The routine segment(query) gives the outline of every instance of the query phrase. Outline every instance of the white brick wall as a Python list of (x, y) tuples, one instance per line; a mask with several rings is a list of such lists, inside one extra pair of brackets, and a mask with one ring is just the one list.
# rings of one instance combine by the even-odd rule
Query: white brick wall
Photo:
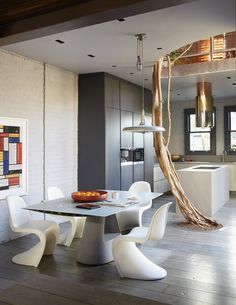
[[(40, 202), (43, 198), (43, 124), (44, 68), (42, 63), (0, 50), (0, 116), (27, 118), (29, 121), (29, 137), (28, 172), (29, 176), (28, 183), (28, 195), (24, 197), (28, 204)], [(47, 185), (56, 185), (62, 188), (66, 195), (76, 188), (77, 180), (77, 93), (77, 76), (73, 73), (46, 66), (45, 90), (45, 102), (46, 144), (45, 148), (46, 154), (46, 181)], [(10, 230), (8, 224), (8, 216), (6, 203), (3, 199), (0, 203), (0, 244), (15, 237)], [(66, 160), (64, 156), (69, 156)]]
[(46, 167), (46, 186), (56, 186), (60, 187), (65, 195), (68, 195), (77, 188), (77, 168), (75, 160), (77, 159), (77, 103), (74, 102), (78, 100), (77, 79), (73, 73), (60, 70), (46, 65), (46, 83), (45, 87), (46, 97), (45, 109), (46, 115), (46, 157), (45, 161)]

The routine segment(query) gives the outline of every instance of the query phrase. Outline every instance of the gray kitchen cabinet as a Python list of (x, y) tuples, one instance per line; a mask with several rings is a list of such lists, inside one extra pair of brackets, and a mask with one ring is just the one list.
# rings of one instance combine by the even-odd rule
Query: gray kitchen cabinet
[(121, 114), (121, 132), (120, 136), (121, 138), (121, 148), (132, 148), (133, 146), (133, 135), (131, 132), (123, 131), (122, 131), (124, 127), (128, 127), (133, 125), (133, 119), (132, 112), (128, 111), (123, 111), (122, 109), (120, 116)]
[[(119, 99), (119, 80), (104, 73), (95, 73), (91, 74), (79, 75), (78, 132), (78, 185), (79, 189), (94, 189), (101, 188), (105, 189), (112, 188), (120, 189), (120, 122)], [(111, 105), (113, 107), (105, 107)]]
[(79, 189), (88, 189), (105, 188), (105, 122), (104, 99), (104, 90), (100, 90), (104, 87), (104, 77), (101, 73), (81, 75), (79, 79), (78, 128), (78, 185)]
[(134, 181), (133, 174), (133, 164), (127, 165), (129, 164), (123, 164), (121, 167), (121, 190), (126, 191), (128, 190), (131, 185)]
[(117, 109), (109, 107), (106, 107), (106, 141), (105, 139), (106, 147), (106, 188), (109, 189), (115, 189), (120, 190), (120, 178), (119, 180), (120, 174), (120, 111)]
[(120, 106), (121, 110), (124, 110), (134, 112), (141, 112), (141, 87), (129, 82), (122, 80), (120, 82)]
[[(142, 133), (134, 133), (133, 136), (133, 148), (143, 148), (144, 146), (144, 137)], [(133, 113), (133, 125), (139, 125), (141, 121), (141, 113)]]
[(105, 80), (105, 97), (104, 95), (105, 101), (105, 105), (106, 107), (110, 107), (118, 109), (120, 109), (120, 103), (119, 96), (120, 98), (119, 87), (119, 79), (113, 76), (108, 74), (104, 74)]
[[(124, 127), (140, 124), (141, 112), (141, 104), (142, 92), (141, 87), (106, 73), (101, 72), (97, 73), (79, 75), (78, 131), (78, 189), (94, 189), (98, 188), (109, 189), (117, 189), (128, 190), (130, 186), (134, 181), (145, 180), (153, 184), (153, 159), (149, 150), (153, 151), (152, 146), (152, 134), (144, 135), (121, 131)], [(121, 165), (120, 154), (120, 148), (144, 148), (144, 164), (135, 165), (131, 163), (125, 166)], [(145, 89), (145, 109), (150, 112), (150, 91)]]
[(143, 181), (144, 179), (144, 162), (136, 162), (135, 164), (134, 162), (133, 171), (133, 180), (134, 182), (139, 181)]

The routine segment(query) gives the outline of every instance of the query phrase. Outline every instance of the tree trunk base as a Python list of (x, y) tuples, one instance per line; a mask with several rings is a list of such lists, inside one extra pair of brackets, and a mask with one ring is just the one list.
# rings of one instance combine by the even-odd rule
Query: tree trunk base
[(207, 231), (218, 230), (222, 228), (223, 226), (222, 224), (218, 224), (214, 226), (202, 227), (199, 226), (192, 223), (186, 222), (181, 222), (176, 224), (179, 225), (177, 226), (183, 227), (197, 231)]

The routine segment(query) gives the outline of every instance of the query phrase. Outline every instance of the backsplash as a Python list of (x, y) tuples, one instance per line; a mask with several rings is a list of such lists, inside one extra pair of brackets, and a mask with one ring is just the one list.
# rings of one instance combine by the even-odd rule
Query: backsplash
[[(182, 157), (185, 159), (183, 160), (188, 161), (192, 161), (209, 162), (222, 162), (222, 156), (220, 155), (187, 155)], [(236, 155), (226, 155), (225, 158), (224, 162), (236, 162)]]

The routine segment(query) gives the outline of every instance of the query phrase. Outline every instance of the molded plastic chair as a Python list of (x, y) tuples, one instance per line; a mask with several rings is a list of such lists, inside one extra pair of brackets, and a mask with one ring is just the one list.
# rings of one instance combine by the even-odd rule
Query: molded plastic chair
[[(63, 217), (65, 221), (70, 221), (71, 227), (67, 230), (64, 232), (60, 233), (59, 238), (58, 244), (64, 245), (66, 246), (70, 246), (72, 242), (74, 237), (82, 238), (82, 235), (86, 219), (86, 217), (68, 217), (60, 216), (58, 217)], [(61, 198), (65, 197), (64, 196), (63, 192), (57, 187), (52, 186), (47, 188), (47, 196), (48, 200), (53, 200)]]
[(57, 243), (59, 232), (59, 227), (56, 223), (52, 221), (38, 220), (32, 220), (30, 216), (30, 212), (23, 209), (27, 207), (25, 201), (21, 197), (17, 196), (8, 196), (6, 199), (8, 204), (9, 214), (9, 218), (10, 228), (15, 232), (21, 233), (34, 234), (38, 236), (40, 240), (37, 244), (30, 249), (24, 252), (13, 257), (12, 261), (17, 264), (33, 266), (37, 267), (43, 255), (48, 255), (52, 254), (54, 250)]
[[(152, 207), (152, 200), (149, 201), (141, 205), (127, 209), (127, 211), (122, 212), (116, 215), (118, 224), (120, 231), (120, 232), (132, 229), (133, 228), (138, 226), (142, 226), (142, 216), (144, 211)], [(135, 193), (140, 192), (151, 192), (151, 188), (149, 183), (145, 181), (139, 181), (132, 184), (129, 189), (129, 192)]]
[(135, 242), (141, 244), (149, 240), (158, 240), (162, 239), (164, 234), (167, 221), (167, 216), (169, 208), (172, 203), (172, 201), (160, 207), (155, 213), (151, 221), (150, 227), (137, 227), (132, 230), (129, 234), (125, 235), (121, 235), (117, 237), (113, 240), (112, 248), (113, 256), (118, 271), (121, 277), (125, 277), (130, 278), (144, 280), (155, 280), (159, 279), (164, 278), (167, 274), (166, 270), (155, 264), (145, 257), (136, 246)]

